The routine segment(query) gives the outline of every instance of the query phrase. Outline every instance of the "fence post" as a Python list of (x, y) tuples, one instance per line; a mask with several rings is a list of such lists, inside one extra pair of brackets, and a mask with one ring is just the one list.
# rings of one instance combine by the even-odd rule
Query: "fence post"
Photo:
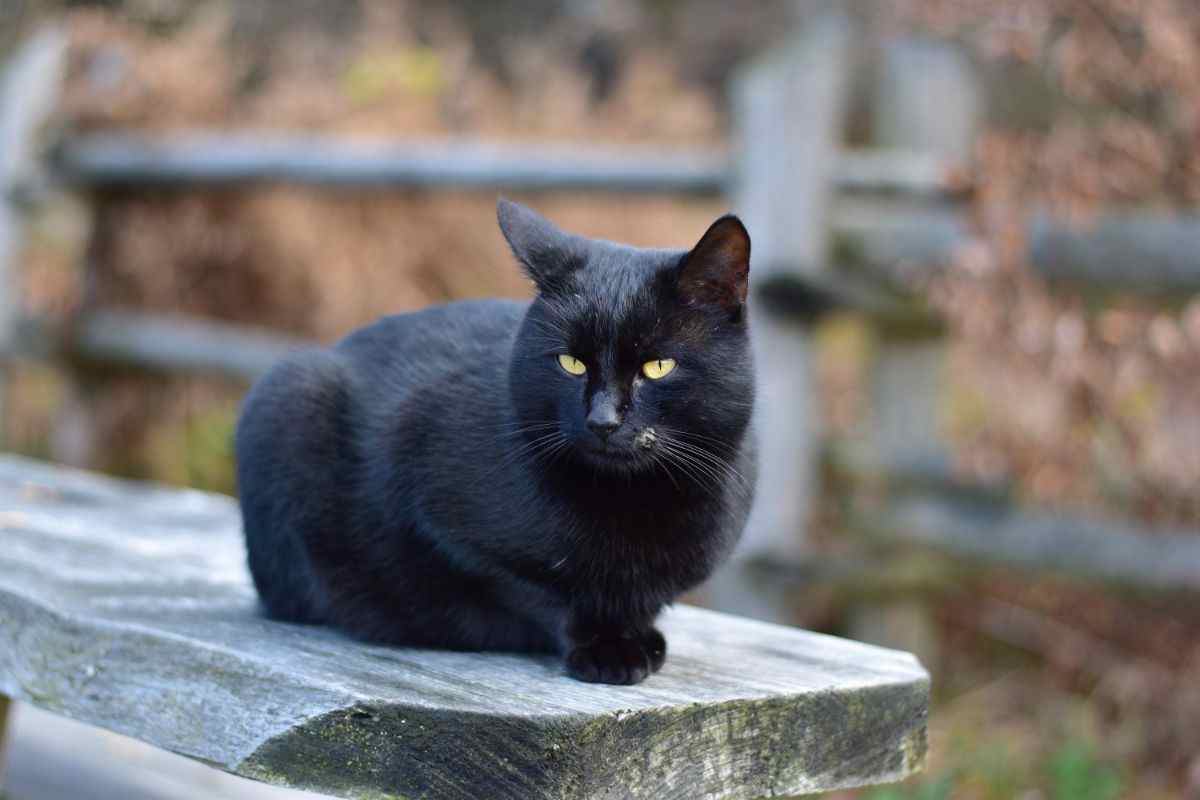
[[(784, 272), (809, 273), (825, 268), (833, 167), (837, 160), (850, 81), (851, 24), (837, 12), (828, 12), (812, 20), (796, 39), (772, 52), (739, 74), (733, 86), (736, 156), (731, 205), (745, 220), (753, 240), (751, 284)], [(791, 622), (785, 590), (772, 597), (746, 573), (745, 564), (750, 559), (772, 557), (796, 560), (805, 550), (805, 530), (814, 497), (819, 445), (818, 409), (814, 389), (814, 359), (807, 330), (797, 321), (772, 314), (751, 302), (752, 335), (758, 378), (755, 419), (759, 450), (759, 469), (756, 499), (745, 536), (732, 561), (709, 582), (704, 600), (716, 608), (776, 622)]]
[[(910, 149), (960, 162), (969, 160), (978, 122), (980, 97), (974, 73), (964, 53), (952, 44), (916, 37), (899, 39), (884, 46), (872, 106), (875, 146)], [(944, 391), (945, 340), (938, 325), (893, 326), (878, 320), (874, 327), (875, 349), (870, 375), (871, 415), (867, 437), (874, 459), (884, 468), (946, 460), (940, 432), (940, 409)], [(930, 616), (920, 600), (889, 600), (886, 606), (861, 605), (851, 612), (850, 627), (854, 638), (907, 648), (931, 666), (937, 661), (937, 639)]]
[[(34, 35), (19, 48), (0, 74), (0, 359), (7, 360), (14, 356), (20, 309), (20, 291), (18, 264), (24, 244), (24, 216), (22, 192), (29, 189), (38, 172), (38, 151), (36, 142), (40, 127), (56, 104), (66, 46), (65, 34), (56, 29), (45, 29)], [(0, 364), (0, 443), (5, 439), (2, 421), (8, 417), (3, 413), (7, 394), (6, 376)]]

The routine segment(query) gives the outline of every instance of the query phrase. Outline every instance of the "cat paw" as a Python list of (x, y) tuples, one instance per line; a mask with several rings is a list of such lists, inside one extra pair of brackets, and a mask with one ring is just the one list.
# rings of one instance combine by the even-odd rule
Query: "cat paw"
[(659, 670), (665, 661), (666, 643), (662, 634), (655, 628), (647, 632), (633, 636), (610, 639), (599, 639), (573, 646), (567, 654), (566, 663), (568, 674), (575, 679), (586, 682), (620, 685), (632, 685), (640, 683), (650, 674)]
[(665, 661), (667, 647), (665, 637), (657, 628), (651, 628), (647, 633), (643, 634), (641, 640), (643, 646), (650, 657), (651, 663), (651, 672), (656, 674), (661, 668)]

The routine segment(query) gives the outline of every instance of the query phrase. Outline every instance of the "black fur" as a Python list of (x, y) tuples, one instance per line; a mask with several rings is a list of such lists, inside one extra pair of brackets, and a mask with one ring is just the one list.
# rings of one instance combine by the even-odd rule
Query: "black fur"
[[(354, 333), (332, 348), (302, 353), (279, 364), (257, 383), (247, 398), (237, 432), (238, 478), (251, 571), (267, 614), (282, 620), (332, 624), (368, 640), (414, 646), (561, 652), (571, 675), (586, 681), (634, 684), (662, 666), (666, 645), (653, 623), (663, 606), (707, 577), (739, 537), (750, 505), (754, 476), (748, 433), (754, 382), (744, 308), (749, 249), (746, 230), (734, 216), (719, 219), (692, 252), (644, 250), (568, 235), (523, 206), (502, 200), (497, 211), (507, 241), (540, 290), (531, 304), (497, 300), (458, 303), (385, 318)], [(676, 369), (656, 382), (641, 374), (644, 361), (675, 358)], [(581, 358), (589, 370), (580, 378), (565, 372), (556, 356), (565, 353)], [(605, 442), (596, 431), (598, 417), (614, 428)]]

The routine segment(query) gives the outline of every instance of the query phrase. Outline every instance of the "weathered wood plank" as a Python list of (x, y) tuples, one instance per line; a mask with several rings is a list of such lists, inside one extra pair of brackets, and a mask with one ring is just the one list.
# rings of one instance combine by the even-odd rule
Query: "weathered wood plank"
[(882, 460), (865, 452), (858, 442), (840, 442), (827, 448), (828, 465), (855, 495), (848, 524), (881, 542), (916, 544), (985, 568), (1006, 565), (1032, 571), (1107, 583), (1132, 590), (1158, 592), (1200, 592), (1200, 529), (1149, 525), (1130, 520), (1019, 506), (1006, 484), (981, 485), (957, 479), (944, 460), (910, 452)]
[(21, 319), (14, 350), (25, 356), (159, 372), (206, 372), (251, 379), (265, 372), (289, 352), (319, 343), (272, 333), (262, 329), (185, 315), (96, 310), (83, 313), (62, 327), (44, 319), (29, 317)]
[[(171, 138), (149, 138), (128, 134), (93, 134), (73, 137), (65, 142), (56, 164), (65, 179), (88, 186), (223, 185), (262, 182), (283, 182), (348, 187), (501, 188), (507, 190), (589, 190), (633, 192), (721, 194), (732, 179), (728, 155), (720, 149), (669, 150), (625, 147), (617, 149), (583, 145), (496, 143), (467, 139), (384, 141), (264, 133), (222, 134), (197, 132)], [(831, 178), (838, 188), (853, 192), (876, 192), (937, 198), (952, 196), (962, 190), (961, 168), (910, 150), (841, 153), (832, 165)]]
[(936, 154), (938, 158), (965, 164), (970, 160), (982, 110), (980, 83), (965, 51), (952, 43), (924, 36), (906, 36), (892, 39), (884, 45), (875, 85), (875, 101), (872, 106), (872, 122), (875, 144), (886, 147), (911, 148)]
[[(1135, 293), (1167, 306), (1186, 304), (1200, 289), (1200, 216), (1160, 210), (1106, 212), (1089, 221), (1071, 222), (1037, 211), (1028, 215), (1029, 260), (1035, 273), (1051, 283), (1101, 298), (1114, 293)], [(971, 241), (968, 214), (957, 205), (943, 202), (914, 204), (911, 199), (852, 196), (838, 197), (832, 215), (839, 246), (855, 253), (867, 265), (888, 267), (901, 263), (920, 267), (946, 265), (957, 249)]]
[(1030, 257), (1038, 272), (1048, 280), (1095, 292), (1131, 291), (1159, 296), (1169, 302), (1185, 303), (1200, 290), (1200, 215), (1158, 212), (1107, 213), (1090, 222), (1072, 226), (1043, 217), (1034, 218), (1030, 232)]
[(1093, 580), (1144, 591), (1200, 592), (1200, 532), (1177, 529), (1141, 529), (1133, 523), (1022, 509), (975, 494), (930, 490), (900, 491), (870, 511), (856, 515), (856, 524), (873, 536), (923, 545), (970, 561)]
[[(980, 114), (978, 82), (967, 58), (956, 45), (917, 37), (900, 37), (885, 47), (873, 104), (875, 143), (881, 146), (919, 148), (946, 158), (969, 159)], [(945, 341), (937, 330), (928, 327), (915, 335), (901, 335), (893, 326), (880, 329), (871, 378), (870, 445), (882, 461), (935, 456), (944, 450), (939, 427)]]
[(376, 187), (504, 188), (511, 191), (584, 189), (629, 192), (649, 191), (712, 194), (720, 192), (726, 179), (726, 160), (720, 151), (621, 150), (545, 144), (523, 146), (465, 139), (437, 141), (377, 141), (269, 133), (221, 134), (199, 132), (168, 138), (110, 134), (95, 134), (66, 141), (57, 163), (65, 178), (90, 186), (223, 185), (259, 182), (281, 182), (365, 188)]
[(0, 693), (72, 718), (114, 730), (245, 776), (347, 797), (462, 798), (744, 798), (805, 793), (898, 779), (920, 767), (924, 755), (928, 677), (910, 655), (687, 607), (677, 607), (663, 620), (672, 650), (665, 670), (636, 687), (594, 686), (569, 680), (554, 658), (407, 650), (360, 645), (329, 630), (273, 623), (258, 616), (244, 561), (236, 503), (227, 497), (126, 483), (12, 457), (0, 457)]

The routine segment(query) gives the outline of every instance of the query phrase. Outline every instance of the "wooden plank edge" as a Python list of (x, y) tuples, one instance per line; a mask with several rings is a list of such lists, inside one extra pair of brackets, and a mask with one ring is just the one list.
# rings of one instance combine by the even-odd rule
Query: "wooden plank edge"
[[(818, 690), (797, 695), (714, 703), (696, 703), (598, 715), (539, 715), (520, 718), (380, 703), (288, 682), (287, 673), (240, 653), (138, 625), (78, 618), (13, 592), (0, 589), (0, 606), (17, 627), (0, 630), (0, 639), (21, 638), (0, 675), (0, 694), (145, 741), (235, 774), (274, 784), (353, 798), (590, 798), (615, 789), (630, 798), (724, 798), (734, 800), (832, 790), (900, 780), (921, 768), (925, 756), (929, 687), (927, 675), (891, 683)], [(222, 696), (242, 698), (302, 696), (306, 706), (325, 709), (293, 720), (284, 714), (264, 725), (262, 736), (248, 746), (243, 732), (221, 740), (229, 721), (216, 700)], [(166, 672), (146, 681), (147, 664)], [(136, 663), (113, 663), (114, 654), (136, 658)], [(213, 687), (213, 675), (237, 684)]]

